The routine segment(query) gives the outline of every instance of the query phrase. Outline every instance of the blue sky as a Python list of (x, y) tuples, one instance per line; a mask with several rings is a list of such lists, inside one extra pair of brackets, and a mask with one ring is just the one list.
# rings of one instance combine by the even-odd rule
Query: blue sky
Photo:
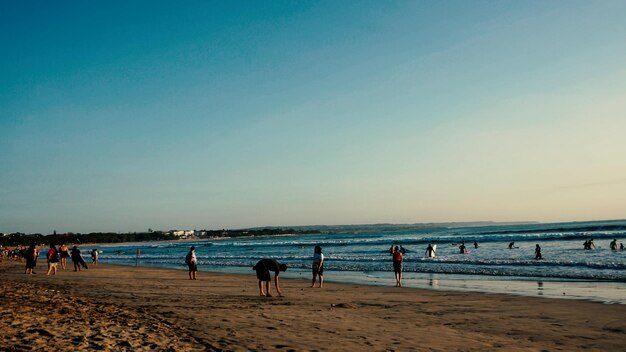
[(619, 1), (489, 1), (385, 2), (381, 1), (179, 2), (62, 2), (2, 2), (0, 17), (0, 232), (128, 231), (280, 225), (491, 220), (527, 220), (550, 221), (626, 218), (626, 21), (626, 3)]

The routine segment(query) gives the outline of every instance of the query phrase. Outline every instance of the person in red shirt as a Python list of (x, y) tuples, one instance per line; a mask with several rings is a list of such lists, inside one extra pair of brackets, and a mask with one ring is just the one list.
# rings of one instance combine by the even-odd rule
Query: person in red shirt
[(54, 245), (55, 244), (50, 244), (50, 248), (48, 252), (47, 258), (48, 266), (49, 266), (48, 271), (46, 275), (50, 275), (52, 272), (52, 275), (56, 275), (57, 269), (58, 264), (60, 260), (58, 251)]
[(404, 249), (397, 246), (393, 247), (389, 248), (392, 255), (394, 272), (396, 281), (396, 287), (402, 287), (402, 279), (403, 261), (403, 257)]

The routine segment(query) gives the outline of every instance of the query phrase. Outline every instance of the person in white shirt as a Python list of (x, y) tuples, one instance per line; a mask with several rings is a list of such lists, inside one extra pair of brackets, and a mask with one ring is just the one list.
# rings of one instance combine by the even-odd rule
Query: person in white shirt
[(196, 280), (197, 264), (197, 259), (195, 251), (195, 246), (192, 246), (185, 259), (185, 261), (189, 268), (189, 279), (192, 280)]
[(324, 256), (321, 248), (318, 244), (317, 246), (315, 246), (313, 261), (312, 270), (313, 275), (312, 284), (311, 288), (315, 286), (316, 279), (319, 275), (319, 287), (321, 288), (323, 285), (323, 270)]

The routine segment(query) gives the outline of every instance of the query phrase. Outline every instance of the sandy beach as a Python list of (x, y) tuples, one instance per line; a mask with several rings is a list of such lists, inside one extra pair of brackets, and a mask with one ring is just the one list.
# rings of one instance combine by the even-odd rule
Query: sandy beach
[(101, 265), (79, 272), (61, 271), (55, 276), (44, 276), (44, 265), (39, 265), (34, 276), (24, 276), (22, 263), (0, 263), (0, 314), (2, 323), (0, 349), (9, 351), (66, 349), (71, 350), (95, 350), (244, 351), (248, 350), (319, 351), (347, 351), (362, 350), (385, 351), (480, 351), (495, 350), (518, 351), (623, 351), (626, 345), (626, 306), (590, 302), (476, 293), (450, 293), (414, 289), (329, 283), (323, 288), (310, 288), (308, 281), (284, 279), (281, 286), (285, 297), (259, 298), (256, 279), (251, 269), (250, 275), (231, 275), (200, 272), (198, 281), (188, 281), (186, 271), (154, 268)]

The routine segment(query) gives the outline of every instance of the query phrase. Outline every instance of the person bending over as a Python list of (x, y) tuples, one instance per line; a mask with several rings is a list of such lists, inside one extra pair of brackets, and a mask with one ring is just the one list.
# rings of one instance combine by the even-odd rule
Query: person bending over
[[(279, 297), (283, 296), (279, 286), (278, 276), (281, 271), (287, 271), (287, 265), (281, 264), (277, 261), (273, 259), (261, 259), (253, 268), (253, 270), (256, 270), (257, 277), (259, 281), (259, 290), (260, 296), (264, 296), (271, 297), (270, 289), (271, 285), (271, 276), (270, 272), (273, 271), (275, 275), (274, 278), (275, 286)], [(265, 285), (265, 291), (263, 290)]]

